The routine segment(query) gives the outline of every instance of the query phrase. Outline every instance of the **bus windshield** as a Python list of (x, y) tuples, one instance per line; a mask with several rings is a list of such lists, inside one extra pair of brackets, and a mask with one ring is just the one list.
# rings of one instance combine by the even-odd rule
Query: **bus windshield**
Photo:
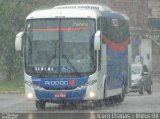
[(91, 19), (38, 19), (34, 20), (28, 20), (26, 26), (26, 30), (25, 57), (25, 67), (26, 72), (35, 74), (37, 73), (52, 74), (81, 73), (87, 73), (95, 71), (96, 65), (95, 53), (93, 45), (93, 41), (95, 30), (95, 20)]

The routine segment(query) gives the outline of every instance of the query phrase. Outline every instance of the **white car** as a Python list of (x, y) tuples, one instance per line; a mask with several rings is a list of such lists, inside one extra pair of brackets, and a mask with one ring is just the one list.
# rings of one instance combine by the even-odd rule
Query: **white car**
[(131, 69), (131, 92), (139, 92), (139, 94), (144, 94), (144, 90), (145, 91), (149, 94), (152, 94), (152, 87), (153, 89), (152, 84), (152, 82), (150, 73), (146, 65), (142, 64), (132, 64)]

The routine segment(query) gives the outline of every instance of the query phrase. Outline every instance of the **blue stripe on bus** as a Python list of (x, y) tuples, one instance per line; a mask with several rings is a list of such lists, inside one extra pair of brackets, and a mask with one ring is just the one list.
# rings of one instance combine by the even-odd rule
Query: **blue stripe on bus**
[(121, 88), (124, 83), (124, 86), (126, 82), (128, 77), (128, 48), (127, 48), (120, 52), (116, 52), (112, 50), (112, 49), (107, 46), (107, 82), (108, 88), (109, 90), (114, 89)]
[[(55, 89), (53, 88), (57, 89), (56, 88), (60, 89), (64, 89), (77, 87), (84, 84), (88, 82), (88, 77), (74, 78), (37, 78), (33, 77), (32, 80), (33, 84), (37, 85), (46, 89), (50, 89), (48, 88)], [(58, 81), (62, 82), (62, 83), (67, 81), (68, 83), (68, 85), (63, 84), (61, 85), (54, 85), (54, 82), (60, 82)], [(73, 83), (74, 81), (74, 84), (71, 85), (71, 83)]]
[[(74, 100), (78, 101), (79, 100), (83, 100), (85, 96), (86, 92), (86, 89), (80, 89), (82, 90), (77, 90), (63, 91), (57, 90), (59, 91), (47, 91), (35, 90), (36, 95), (39, 100), (46, 101), (53, 101), (57, 102), (55, 101), (59, 101), (63, 100), (61, 101), (66, 100), (64, 101), (70, 100)], [(55, 97), (56, 94), (64, 94), (67, 96), (63, 97)]]
[[(86, 89), (74, 90), (76, 89), (72, 90), (72, 88), (80, 87), (79, 86), (83, 85), (88, 82), (88, 78), (90, 77), (82, 77), (80, 78), (32, 78), (32, 83), (38, 86), (42, 87), (46, 89), (46, 91), (38, 90), (35, 89), (35, 93), (38, 99), (41, 100), (48, 101), (65, 100), (80, 100), (84, 99), (84, 97), (86, 93)], [(47, 85), (49, 84), (44, 82), (48, 81), (46, 82), (52, 82), (52, 81), (54, 82), (59, 81), (57, 82), (61, 81), (63, 82), (67, 81), (68, 83), (68, 85)], [(55, 94), (59, 94), (57, 93), (61, 94), (65, 94), (66, 96), (67, 97), (59, 98), (54, 97)], [(69, 81), (71, 81), (70, 85), (69, 82)], [(56, 89), (58, 90), (53, 90)], [(65, 89), (67, 90), (62, 90)], [(67, 89), (68, 87), (68, 91)]]

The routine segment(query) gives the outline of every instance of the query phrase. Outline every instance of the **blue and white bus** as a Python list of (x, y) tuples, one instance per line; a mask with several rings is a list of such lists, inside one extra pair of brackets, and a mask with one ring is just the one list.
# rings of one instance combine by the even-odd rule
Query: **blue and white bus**
[(129, 18), (122, 14), (111, 10), (110, 8), (97, 5), (67, 5), (57, 6), (51, 9), (39, 10), (33, 12), (27, 16), (24, 31), (17, 34), (16, 38), (15, 45), (17, 51), (20, 51), (23, 43), (24, 65), (25, 94), (28, 100), (34, 100), (37, 108), (45, 108), (45, 104), (48, 102), (57, 103), (93, 101), (101, 100), (105, 100), (111, 97), (117, 98), (120, 102), (124, 101), (125, 94), (129, 88), (130, 70), (130, 41)]

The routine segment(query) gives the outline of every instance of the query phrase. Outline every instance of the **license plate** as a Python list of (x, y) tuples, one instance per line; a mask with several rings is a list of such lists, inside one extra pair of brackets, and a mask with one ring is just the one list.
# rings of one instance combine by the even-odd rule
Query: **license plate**
[(54, 94), (54, 97), (59, 98), (65, 98), (66, 96), (66, 94), (64, 93), (58, 93)]

